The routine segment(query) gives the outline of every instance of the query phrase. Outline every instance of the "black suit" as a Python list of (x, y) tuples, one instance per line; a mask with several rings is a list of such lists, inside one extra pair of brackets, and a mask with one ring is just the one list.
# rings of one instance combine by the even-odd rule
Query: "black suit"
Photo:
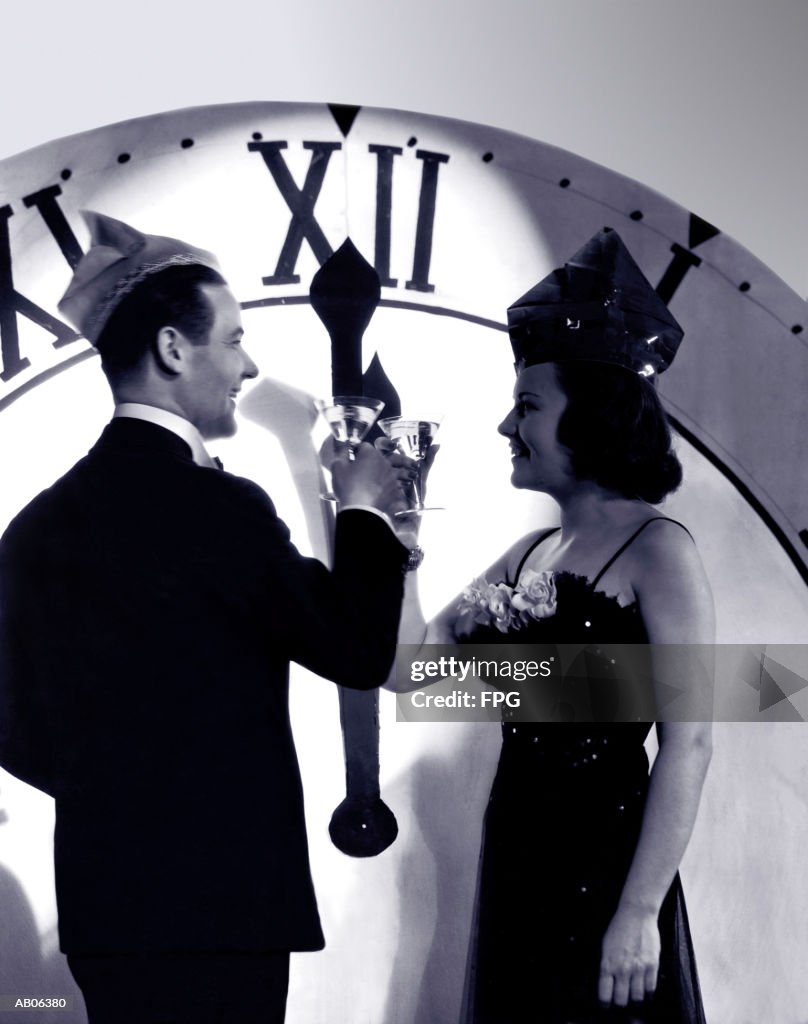
[(0, 764), (56, 798), (55, 860), (61, 946), (68, 953), (312, 950), (324, 945), (308, 862), (301, 785), (286, 703), (290, 660), (347, 686), (374, 687), (384, 680), (394, 655), (406, 552), (380, 517), (356, 509), (338, 515), (334, 571), (297, 553), (265, 492), (247, 480), (195, 465), (184, 442), (165, 429), (134, 419), (115, 419), (90, 453), (13, 521), (0, 544), (2, 675), (0, 682)]

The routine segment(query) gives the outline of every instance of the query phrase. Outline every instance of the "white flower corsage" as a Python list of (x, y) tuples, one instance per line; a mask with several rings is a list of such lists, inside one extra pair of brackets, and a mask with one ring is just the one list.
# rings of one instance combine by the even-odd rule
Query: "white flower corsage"
[(464, 589), (458, 607), (461, 615), (469, 615), (475, 624), (492, 626), (502, 633), (523, 628), (532, 621), (552, 616), (556, 610), (557, 599), (554, 572), (549, 570), (538, 572), (527, 569), (514, 589), (505, 583), (490, 584), (482, 576), (476, 579)]

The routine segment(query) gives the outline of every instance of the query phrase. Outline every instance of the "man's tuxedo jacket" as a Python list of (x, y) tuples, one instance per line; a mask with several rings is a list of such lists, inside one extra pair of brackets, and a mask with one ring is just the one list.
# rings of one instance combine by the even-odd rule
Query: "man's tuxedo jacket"
[(287, 692), (290, 660), (347, 686), (372, 687), (384, 681), (394, 656), (406, 551), (380, 517), (362, 510), (345, 511), (337, 517), (334, 570), (298, 553), (266, 494), (250, 481), (193, 464), (187, 444), (164, 428), (133, 419), (114, 419), (90, 453), (11, 522), (0, 546), (0, 762), (14, 774), (53, 795), (56, 802), (55, 862), (61, 945), (67, 953), (190, 950), (311, 950), (324, 945), (309, 870), (300, 778), (288, 715)]

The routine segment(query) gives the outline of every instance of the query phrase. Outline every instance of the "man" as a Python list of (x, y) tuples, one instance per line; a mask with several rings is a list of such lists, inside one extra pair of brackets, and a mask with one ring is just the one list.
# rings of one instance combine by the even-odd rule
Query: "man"
[(290, 950), (316, 950), (324, 945), (309, 871), (301, 786), (286, 703), (290, 660), (347, 686), (371, 688), (383, 681), (392, 662), (407, 552), (392, 531), (388, 514), (404, 506), (398, 471), (368, 445), (332, 467), (339, 502), (333, 571), (297, 552), (266, 494), (258, 486), (217, 469), (203, 442), (235, 432), (235, 396), (257, 369), (243, 348), (240, 309), (210, 254), (176, 240), (143, 234), (106, 216), (87, 214), (92, 241), (59, 308), (97, 348), (115, 401), (115, 415), (89, 454), (15, 518), (0, 543), (0, 763), (18, 777), (55, 796), (55, 864), (61, 947), (85, 996), (91, 1024), (283, 1020)]

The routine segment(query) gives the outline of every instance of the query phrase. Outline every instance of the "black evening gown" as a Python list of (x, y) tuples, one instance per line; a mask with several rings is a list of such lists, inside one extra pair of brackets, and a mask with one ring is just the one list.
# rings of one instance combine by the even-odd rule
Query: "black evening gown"
[[(476, 918), (467, 990), (467, 1021), (479, 1024), (704, 1024), (704, 1014), (679, 875), (674, 879), (660, 912), (661, 960), (656, 995), (625, 1009), (600, 1007), (597, 996), (601, 940), (615, 910), (637, 842), (647, 793), (649, 765), (644, 745), (651, 723), (631, 722), (613, 724), (513, 723), (504, 718), (502, 751), (485, 818)], [(556, 614), (505, 636), (491, 627), (478, 627), (464, 640), (475, 643), (647, 643), (647, 636), (636, 605), (624, 606), (594, 588), (602, 575), (635, 537), (631, 537), (592, 581), (566, 573), (556, 573)]]

